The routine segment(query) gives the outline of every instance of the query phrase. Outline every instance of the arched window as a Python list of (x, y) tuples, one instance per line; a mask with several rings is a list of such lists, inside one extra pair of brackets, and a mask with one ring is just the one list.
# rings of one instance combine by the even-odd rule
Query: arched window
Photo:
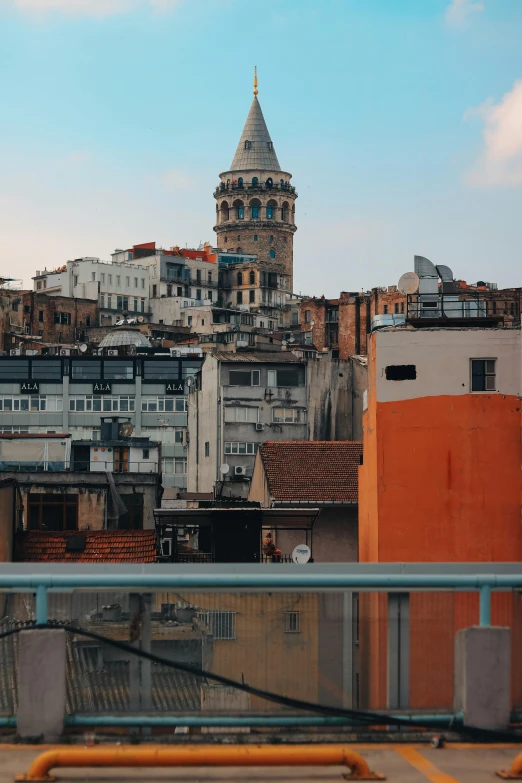
[(244, 182), (242, 177), (239, 177), (238, 180), (238, 188), (242, 189), (243, 187)]
[(272, 247), (270, 250), (270, 258), (275, 259), (276, 255), (275, 251)]
[(267, 178), (266, 182), (266, 186), (269, 190), (270, 189), (273, 187), (273, 182), (272, 178)]
[(237, 275), (237, 285), (240, 286), (243, 284), (243, 277), (242, 272), (238, 272)]
[(235, 252), (239, 253), (242, 253), (242, 249), (241, 247), (237, 247), (237, 251)]
[(259, 182), (258, 177), (253, 177), (252, 180), (252, 187), (258, 187)]
[(220, 210), (221, 222), (225, 222), (229, 220), (229, 206), (228, 201), (222, 201), (220, 206)]
[(224, 238), (224, 242), (227, 243), (228, 241), (228, 239), (226, 235)]
[(253, 205), (251, 209), (251, 215), (252, 219), (258, 219), (259, 217), (259, 206), (257, 205)]
[(252, 142), (249, 140), (245, 140), (244, 145), (244, 149), (247, 150), (251, 149), (252, 147)]
[(269, 241), (272, 242), (273, 242), (274, 238), (273, 235), (270, 235)]
[(259, 241), (258, 240), (258, 236), (259, 235), (255, 234), (253, 239), (254, 239), (255, 242)]
[(243, 302), (243, 296), (242, 291), (238, 291), (236, 296), (236, 300), (237, 304), (242, 304)]
[(273, 206), (271, 205), (267, 205), (266, 208), (266, 218), (269, 219), (273, 219)]
[(280, 188), (283, 189), (284, 187), (284, 180), (282, 179), (280, 179)]
[(255, 273), (252, 269), (249, 274), (249, 284), (251, 285), (255, 285)]
[(239, 242), (241, 238), (240, 239), (240, 235), (239, 236), (238, 234), (237, 239)]

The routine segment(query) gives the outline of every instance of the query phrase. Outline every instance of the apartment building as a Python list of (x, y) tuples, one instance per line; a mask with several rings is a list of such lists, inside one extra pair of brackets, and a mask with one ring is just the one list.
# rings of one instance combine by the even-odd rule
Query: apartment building
[(122, 318), (123, 312), (145, 318), (149, 313), (149, 271), (147, 266), (128, 263), (122, 260), (106, 262), (94, 257), (81, 257), (57, 269), (38, 271), (33, 279), (35, 292), (54, 296), (61, 296), (98, 301), (100, 312), (100, 325), (112, 325)]
[(289, 285), (290, 278), (283, 263), (260, 261), (244, 261), (231, 260), (222, 253), (220, 263), (220, 287), (224, 303), (228, 306), (259, 313), (273, 323), (272, 328), (276, 328), (284, 323), (284, 309), (290, 292)]
[(100, 441), (103, 424), (107, 423), (132, 425), (127, 433), (137, 437), (142, 436), (161, 443), (163, 485), (185, 489), (187, 484), (186, 436), (187, 418), (187, 380), (192, 378), (201, 366), (201, 358), (191, 356), (175, 357), (151, 354), (118, 356), (0, 356), (0, 433), (13, 434), (69, 433), (74, 441)]
[(303, 440), (307, 438), (307, 363), (288, 352), (247, 352), (230, 353), (217, 351), (207, 354), (195, 384), (191, 384), (188, 399), (188, 490), (195, 492), (209, 492), (215, 488), (218, 494), (247, 498), (257, 450), (265, 440)]

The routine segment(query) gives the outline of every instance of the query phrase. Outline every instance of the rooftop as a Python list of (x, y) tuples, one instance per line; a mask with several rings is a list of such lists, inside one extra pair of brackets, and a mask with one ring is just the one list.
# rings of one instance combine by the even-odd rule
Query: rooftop
[(274, 501), (335, 502), (358, 502), (358, 469), (363, 451), (362, 443), (347, 441), (267, 441), (259, 449), (271, 497)]
[(263, 170), (280, 171), (280, 167), (277, 157), (257, 96), (255, 95), (233, 160), (229, 171)]
[[(86, 531), (50, 532), (30, 531), (24, 532), (16, 547), (16, 560), (20, 562), (91, 563), (150, 563), (156, 561), (156, 535), (154, 530), (105, 530), (103, 531)], [(80, 549), (82, 542), (78, 541), (79, 548), (68, 551), (67, 543), (71, 546), (71, 539), (81, 539), (85, 538), (85, 547)]]
[(233, 353), (231, 352), (222, 352), (218, 351), (211, 354), (221, 361), (244, 363), (248, 362), (267, 363), (279, 363), (302, 362), (302, 360), (289, 352), (272, 352), (266, 351)]

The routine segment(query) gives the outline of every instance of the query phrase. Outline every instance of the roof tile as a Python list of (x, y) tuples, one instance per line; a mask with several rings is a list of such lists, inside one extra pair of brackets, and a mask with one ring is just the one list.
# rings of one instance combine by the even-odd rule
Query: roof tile
[[(54, 532), (25, 531), (17, 547), (16, 560), (24, 562), (138, 562), (143, 563), (156, 561), (156, 534), (154, 530), (127, 530), (85, 531)], [(86, 543), (84, 551), (66, 551), (67, 538), (85, 534)]]
[(358, 502), (358, 467), (361, 463), (362, 443), (347, 441), (267, 441), (260, 447), (260, 451), (271, 497), (276, 501), (333, 502)]

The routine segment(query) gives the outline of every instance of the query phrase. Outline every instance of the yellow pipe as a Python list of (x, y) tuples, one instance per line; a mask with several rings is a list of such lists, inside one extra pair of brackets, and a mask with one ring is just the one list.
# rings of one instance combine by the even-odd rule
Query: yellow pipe
[(522, 753), (519, 753), (513, 762), (509, 770), (499, 770), (496, 774), (500, 777), (507, 780), (513, 780), (522, 779)]
[(47, 773), (55, 767), (157, 767), (254, 766), (319, 766), (336, 765), (348, 767), (351, 771), (350, 780), (384, 780), (383, 776), (371, 772), (367, 763), (359, 753), (340, 745), (255, 745), (231, 745), (227, 746), (211, 745), (189, 745), (173, 746), (149, 745), (140, 747), (132, 746), (98, 746), (87, 748), (71, 748), (50, 750), (43, 753), (34, 760), (26, 775), (19, 775), (15, 780), (36, 781), (47, 781), (55, 779)]

